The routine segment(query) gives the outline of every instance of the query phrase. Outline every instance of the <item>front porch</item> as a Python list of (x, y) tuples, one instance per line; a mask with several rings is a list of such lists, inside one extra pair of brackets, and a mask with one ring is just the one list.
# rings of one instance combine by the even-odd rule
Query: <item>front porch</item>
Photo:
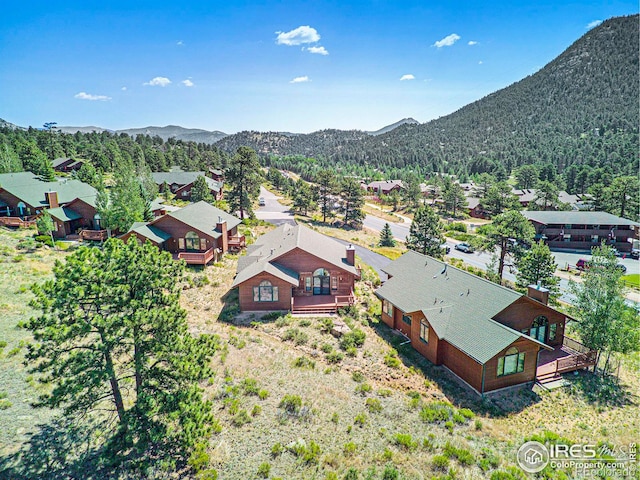
[(187, 252), (185, 251), (174, 254), (174, 259), (179, 259), (184, 260), (186, 264), (201, 265), (206, 265), (211, 262), (215, 258), (216, 254), (216, 249), (217, 248), (213, 247), (203, 252)]
[(292, 314), (319, 314), (336, 313), (339, 308), (355, 304), (355, 296), (353, 291), (348, 295), (320, 295), (291, 297), (291, 310)]
[(590, 349), (579, 342), (566, 336), (563, 339), (563, 344), (558, 346), (552, 351), (542, 350), (539, 355), (536, 376), (538, 382), (543, 384), (560, 379), (562, 374), (596, 365), (598, 356), (598, 351)]
[(36, 225), (36, 222), (38, 215), (21, 217), (17, 216), (0, 216), (0, 225), (7, 227), (11, 227), (26, 228)]
[(103, 242), (108, 238), (108, 234), (107, 230), (99, 230), (81, 229), (78, 235), (81, 240), (86, 241), (96, 241)]

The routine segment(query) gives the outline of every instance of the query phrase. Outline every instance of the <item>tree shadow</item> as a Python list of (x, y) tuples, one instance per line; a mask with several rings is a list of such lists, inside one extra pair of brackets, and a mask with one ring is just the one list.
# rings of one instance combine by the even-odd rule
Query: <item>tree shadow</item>
[(591, 372), (579, 371), (571, 375), (564, 375), (569, 382), (567, 387), (569, 394), (579, 396), (594, 405), (600, 405), (610, 407), (622, 407), (632, 405), (638, 405), (640, 398), (637, 393), (634, 392), (630, 386), (620, 381), (617, 377), (611, 376), (602, 377)]

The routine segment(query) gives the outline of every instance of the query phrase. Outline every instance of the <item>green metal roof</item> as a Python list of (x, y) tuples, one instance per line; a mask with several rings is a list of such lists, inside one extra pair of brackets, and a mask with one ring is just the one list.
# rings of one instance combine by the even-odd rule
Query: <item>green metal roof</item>
[[(167, 214), (166, 216), (174, 218), (188, 225), (193, 228), (214, 238), (220, 237), (221, 233), (216, 231), (216, 225), (221, 218), (226, 221), (228, 231), (240, 224), (241, 220), (234, 216), (224, 211), (213, 206), (205, 201), (201, 201), (192, 204), (173, 212)], [(159, 217), (160, 219), (165, 217)]]
[(40, 180), (30, 172), (19, 172), (22, 174), (4, 174), (0, 175), (0, 187), (25, 203), (35, 208), (48, 206), (45, 199), (45, 192), (57, 192), (58, 200), (59, 204), (65, 204), (70, 202), (76, 198), (95, 197), (98, 193), (93, 187), (78, 180), (71, 180), (67, 179), (51, 182), (45, 182)]
[(58, 207), (51, 209), (47, 209), (47, 212), (54, 218), (60, 221), (65, 222), (81, 219), (83, 217), (78, 213), (70, 208), (64, 207)]
[(129, 231), (133, 231), (137, 234), (154, 242), (157, 244), (162, 244), (167, 240), (171, 238), (171, 235), (158, 228), (143, 222), (135, 222)]
[(544, 346), (535, 340), (492, 319), (497, 314), (522, 296), (516, 292), (446, 264), (434, 258), (423, 255), (413, 251), (409, 251), (387, 266), (383, 270), (391, 276), (376, 292), (377, 296), (387, 300), (405, 313), (422, 312), (437, 335), (483, 365), (486, 362), (519, 338), (523, 337)]
[(298, 274), (278, 264), (278, 258), (297, 248), (347, 271), (357, 275), (357, 268), (346, 263), (344, 245), (327, 236), (300, 225), (293, 226), (288, 224), (284, 224), (257, 239), (245, 256), (241, 258), (238, 264), (237, 275), (232, 286), (234, 287), (262, 272), (267, 272), (289, 282), (294, 285), (298, 284)]
[(206, 176), (204, 171), (195, 171), (191, 172), (177, 171), (172, 171), (168, 172), (154, 172), (151, 174), (153, 179), (156, 184), (161, 185), (165, 182), (168, 184), (186, 185), (194, 182), (200, 176), (204, 177), (210, 189), (216, 191), (220, 191), (222, 185), (218, 182)]
[(631, 220), (613, 215), (607, 212), (597, 211), (521, 211), (522, 215), (528, 219), (543, 224), (574, 224), (607, 225), (634, 226), (639, 226), (640, 224)]
[(38, 176), (30, 172), (15, 172), (13, 173), (8, 173), (0, 174), (0, 188), (4, 188), (21, 185), (30, 184), (34, 181), (39, 181)]

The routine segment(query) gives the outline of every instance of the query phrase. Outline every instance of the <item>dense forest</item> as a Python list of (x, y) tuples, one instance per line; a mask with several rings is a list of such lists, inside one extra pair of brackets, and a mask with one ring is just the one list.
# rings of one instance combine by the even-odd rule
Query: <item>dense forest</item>
[(324, 166), (338, 166), (349, 173), (370, 174), (377, 169), (385, 171), (410, 170), (421, 175), (437, 172), (455, 174), (462, 178), (478, 173), (487, 172), (499, 177), (522, 165), (548, 163), (565, 176), (567, 190), (580, 193), (604, 178), (637, 174), (639, 142), (639, 70), (638, 15), (610, 19), (587, 33), (539, 72), (444, 117), (419, 125), (405, 124), (383, 135), (373, 136), (361, 131), (324, 130), (306, 135), (295, 135), (272, 132), (243, 132), (223, 138), (216, 145), (231, 153), (240, 145), (250, 146), (263, 156), (287, 157), (273, 160), (272, 164), (303, 172), (315, 168), (307, 157), (313, 157)]

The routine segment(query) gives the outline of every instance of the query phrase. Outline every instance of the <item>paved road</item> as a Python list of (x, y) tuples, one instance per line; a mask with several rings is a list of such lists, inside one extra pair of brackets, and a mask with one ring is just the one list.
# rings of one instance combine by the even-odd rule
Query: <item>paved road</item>
[[(359, 245), (354, 245), (357, 255), (361, 258), (363, 262), (372, 267), (376, 271), (383, 282), (387, 280), (387, 274), (381, 270), (392, 261), (388, 258)], [(333, 239), (347, 246), (349, 242), (344, 240), (332, 237)]]
[(255, 212), (257, 218), (263, 220), (267, 221), (276, 225), (287, 223), (295, 225), (294, 217), (289, 208), (289, 207), (282, 205), (279, 201), (280, 197), (279, 197), (262, 186), (260, 188), (260, 197), (265, 198), (265, 206), (258, 208)]

